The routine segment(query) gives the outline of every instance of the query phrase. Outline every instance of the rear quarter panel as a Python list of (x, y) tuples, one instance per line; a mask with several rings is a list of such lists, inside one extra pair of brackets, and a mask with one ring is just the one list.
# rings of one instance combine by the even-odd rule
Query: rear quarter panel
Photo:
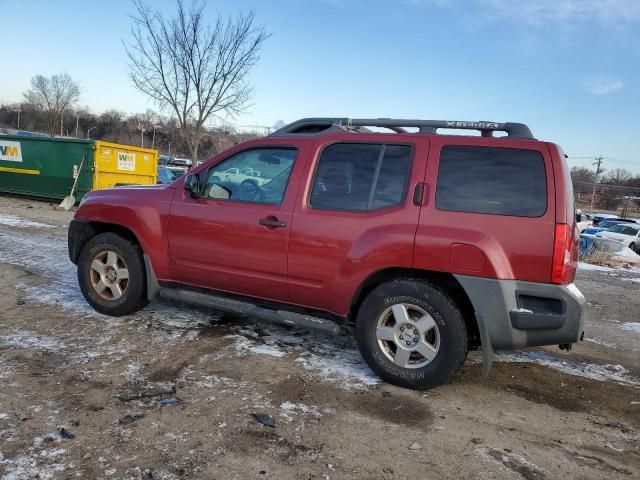
[[(448, 272), (455, 274), (501, 279), (517, 279), (535, 282), (549, 282), (551, 273), (555, 223), (556, 219), (556, 202), (554, 172), (548, 147), (544, 142), (461, 136), (433, 136), (430, 145), (425, 181), (428, 185), (427, 199), (421, 210), (420, 221), (416, 237), (413, 267), (421, 269)], [(442, 148), (449, 145), (462, 146), (480, 146), (536, 150), (543, 156), (545, 166), (547, 193), (547, 210), (541, 217), (533, 218), (449, 211), (444, 211), (436, 209), (436, 195), (439, 160)]]

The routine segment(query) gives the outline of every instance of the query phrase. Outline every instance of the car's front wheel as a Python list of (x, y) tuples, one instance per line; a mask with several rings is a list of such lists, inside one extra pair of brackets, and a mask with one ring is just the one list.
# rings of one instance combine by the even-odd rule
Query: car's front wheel
[(631, 243), (629, 247), (632, 250), (636, 253), (640, 255), (640, 244), (632, 243)]
[(425, 281), (415, 279), (398, 279), (378, 286), (367, 296), (358, 312), (356, 323), (356, 336), (361, 353), (370, 368), (384, 380), (402, 387), (423, 390), (448, 382), (463, 365), (468, 350), (466, 326), (460, 309), (444, 291)]
[(80, 254), (77, 271), (79, 284), (84, 297), (95, 310), (106, 315), (121, 316), (132, 313), (144, 307), (148, 302), (146, 296), (146, 278), (141, 249), (135, 244), (123, 237), (114, 233), (104, 233), (91, 238), (84, 246)]

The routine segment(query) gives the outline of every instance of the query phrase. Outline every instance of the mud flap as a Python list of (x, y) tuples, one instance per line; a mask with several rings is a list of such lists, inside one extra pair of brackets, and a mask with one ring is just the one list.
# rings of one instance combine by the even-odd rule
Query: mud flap
[(147, 254), (143, 254), (144, 264), (145, 264), (146, 282), (147, 300), (151, 302), (159, 292), (160, 286), (152, 266), (150, 258)]
[(482, 371), (484, 377), (488, 377), (494, 359), (495, 353), (491, 342), (487, 324), (481, 314), (474, 312), (478, 323), (482, 349), (483, 365)]

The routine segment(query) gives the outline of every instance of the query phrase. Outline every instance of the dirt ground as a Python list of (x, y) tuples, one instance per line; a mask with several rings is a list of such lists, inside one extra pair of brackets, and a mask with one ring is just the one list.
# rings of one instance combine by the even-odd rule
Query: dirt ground
[[(378, 381), (361, 360), (350, 331), (330, 336), (261, 323), (250, 318), (230, 318), (216, 312), (155, 302), (137, 315), (116, 319), (94, 313), (85, 303), (76, 285), (75, 268), (66, 257), (66, 227), (72, 215), (53, 211), (50, 203), (0, 196), (0, 477), (4, 479), (58, 478), (109, 479), (413, 479), (431, 478), (500, 479), (583, 479), (640, 478), (640, 270), (580, 269), (577, 282), (589, 301), (585, 340), (568, 353), (552, 348), (500, 354), (488, 379), (481, 376), (479, 353), (471, 353), (461, 373), (453, 383), (425, 393), (403, 390)], [(260, 424), (252, 414), (270, 414), (276, 426)]]

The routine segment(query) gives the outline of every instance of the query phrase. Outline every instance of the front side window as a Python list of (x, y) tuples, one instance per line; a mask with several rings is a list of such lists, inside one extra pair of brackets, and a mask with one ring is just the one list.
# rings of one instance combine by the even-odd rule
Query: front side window
[(240, 152), (210, 168), (207, 174), (203, 193), (205, 197), (216, 198), (214, 184), (223, 187), (229, 191), (229, 200), (254, 203), (277, 204), (282, 203), (291, 171), (298, 151), (292, 148), (260, 148)]
[(440, 210), (528, 217), (539, 217), (545, 213), (547, 206), (547, 192), (544, 160), (540, 152), (531, 150), (467, 146), (449, 146), (442, 149), (440, 158), (436, 190), (436, 207)]
[(339, 143), (328, 146), (324, 149), (319, 160), (314, 177), (314, 181), (309, 202), (310, 207), (314, 209), (365, 212), (399, 204), (404, 202), (411, 165), (412, 147), (407, 145), (390, 145), (355, 143)]

